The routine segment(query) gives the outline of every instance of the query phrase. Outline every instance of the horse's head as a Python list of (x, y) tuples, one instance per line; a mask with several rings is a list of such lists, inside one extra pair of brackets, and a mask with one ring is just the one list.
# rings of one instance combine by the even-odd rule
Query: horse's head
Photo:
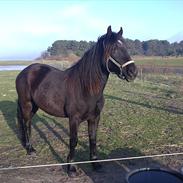
[(122, 36), (123, 32), (122, 27), (118, 33), (112, 32), (111, 27), (110, 25), (107, 30), (107, 33), (103, 36), (101, 37), (104, 39), (102, 39), (104, 51), (104, 65), (108, 72), (115, 73), (118, 77), (122, 79), (126, 79), (127, 81), (131, 81), (135, 79), (138, 73), (137, 68), (134, 63), (134, 61), (133, 61), (128, 53), (125, 43), (125, 42)]

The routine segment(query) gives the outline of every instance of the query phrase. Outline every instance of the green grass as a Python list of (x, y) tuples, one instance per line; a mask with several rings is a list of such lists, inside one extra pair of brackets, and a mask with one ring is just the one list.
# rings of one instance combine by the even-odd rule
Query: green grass
[(134, 61), (135, 60), (137, 65), (141, 65), (154, 66), (171, 67), (179, 67), (181, 66), (182, 68), (183, 64), (183, 57), (177, 57), (179, 58), (173, 57), (163, 57), (165, 58), (157, 57), (134, 57)]
[[(136, 62), (137, 65), (144, 65), (155, 66), (170, 67), (175, 66), (173, 67), (178, 67), (183, 66), (183, 57), (162, 57), (164, 58), (160, 57), (151, 56), (153, 57), (146, 56), (142, 57), (138, 56), (134, 56), (134, 58), (133, 58)], [(56, 65), (62, 68), (63, 67), (65, 68), (69, 66), (72, 62), (65, 61), (47, 60), (41, 60), (37, 61), (0, 61), (0, 66), (11, 65), (29, 65), (36, 62), (44, 63), (52, 65)]]
[[(183, 149), (183, 81), (181, 76), (169, 75), (146, 75), (144, 82), (137, 78), (133, 83), (128, 83), (117, 78), (117, 76), (112, 75), (109, 80), (105, 90), (105, 105), (101, 117), (98, 133), (98, 150), (100, 158), (115, 157), (118, 152), (122, 153), (126, 156), (134, 156), (144, 154), (163, 153), (167, 147), (175, 146)], [(69, 143), (68, 134), (68, 120), (50, 116), (41, 111), (34, 117), (32, 126), (33, 132), (33, 144), (37, 151), (38, 156), (34, 157), (26, 156), (26, 152), (22, 147), (17, 137), (16, 112), (16, 102), (15, 79), (18, 72), (5, 71), (0, 73), (0, 149), (0, 157), (2, 166), (35, 164), (44, 163), (65, 162), (68, 151), (67, 143)], [(79, 143), (77, 147), (76, 160), (87, 160), (89, 155), (88, 150), (88, 145), (87, 128), (86, 123), (82, 123), (79, 130)]]

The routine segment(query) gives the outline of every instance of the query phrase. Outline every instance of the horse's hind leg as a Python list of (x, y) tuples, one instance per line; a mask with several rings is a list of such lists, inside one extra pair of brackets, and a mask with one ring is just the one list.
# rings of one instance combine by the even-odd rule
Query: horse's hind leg
[(22, 114), (22, 111), (19, 101), (17, 103), (17, 118), (18, 122), (19, 134), (19, 138), (21, 142), (23, 147), (25, 148), (26, 144), (26, 139), (25, 135), (24, 122)]
[(30, 139), (31, 139), (31, 120), (33, 116), (36, 112), (38, 109), (36, 105), (31, 101), (27, 101), (27, 102), (20, 103), (20, 101), (18, 101), (18, 111), (17, 115), (20, 128), (21, 136), (21, 138), (22, 144), (27, 151), (27, 155), (28, 153), (29, 155), (36, 151), (35, 150), (33, 147), (32, 147)]

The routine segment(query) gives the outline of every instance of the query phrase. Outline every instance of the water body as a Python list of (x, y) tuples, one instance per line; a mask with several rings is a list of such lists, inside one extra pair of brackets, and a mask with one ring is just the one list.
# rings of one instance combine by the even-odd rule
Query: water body
[(28, 66), (22, 65), (8, 65), (6, 66), (0, 66), (0, 71), (13, 71), (22, 70)]

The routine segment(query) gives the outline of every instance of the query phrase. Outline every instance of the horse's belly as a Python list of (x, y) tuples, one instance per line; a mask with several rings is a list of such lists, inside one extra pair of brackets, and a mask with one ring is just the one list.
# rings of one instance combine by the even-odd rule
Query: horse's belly
[(44, 107), (41, 106), (40, 109), (49, 114), (53, 116), (60, 117), (68, 117), (66, 113), (63, 111), (65, 110), (52, 108)]
[(50, 98), (50, 99), (43, 96), (40, 96), (36, 101), (37, 106), (42, 110), (51, 115), (59, 117), (67, 117), (67, 115), (64, 109), (64, 101), (62, 100), (55, 100), (52, 98)]

